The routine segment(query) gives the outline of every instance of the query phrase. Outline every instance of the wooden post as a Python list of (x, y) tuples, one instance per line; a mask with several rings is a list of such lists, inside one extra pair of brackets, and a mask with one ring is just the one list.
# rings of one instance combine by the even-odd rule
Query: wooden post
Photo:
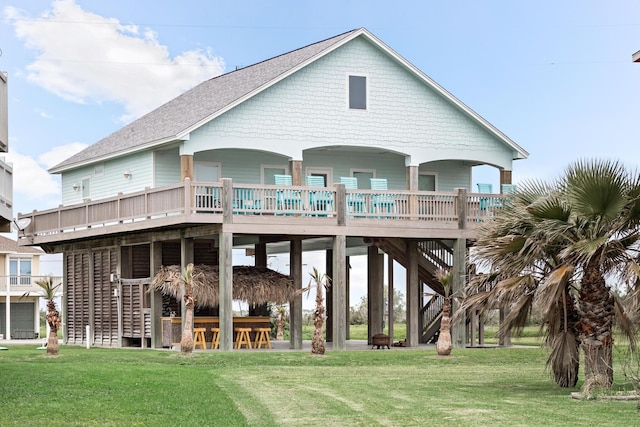
[(222, 200), (223, 218), (223, 223), (233, 223), (233, 193), (232, 180), (229, 178), (222, 178), (222, 192), (221, 196)]
[(371, 336), (383, 333), (384, 311), (384, 289), (383, 285), (384, 263), (384, 255), (380, 254), (376, 246), (367, 246), (368, 256), (368, 341), (371, 345)]
[(419, 173), (418, 166), (413, 166), (409, 165), (411, 166), (406, 166), (406, 188), (410, 191), (415, 193), (409, 196), (408, 205), (408, 209), (407, 213), (411, 215), (409, 218), (414, 220), (418, 217), (414, 215), (418, 213), (418, 200), (415, 194), (419, 189), (418, 179)]
[[(302, 350), (302, 294), (298, 293), (290, 302), (290, 348), (296, 350)], [(293, 280), (296, 289), (302, 289), (302, 241), (298, 239), (290, 241), (290, 274)]]
[(347, 274), (346, 259), (346, 235), (334, 235), (333, 246), (334, 261), (333, 268), (333, 280), (332, 284), (333, 290), (332, 294), (333, 306), (333, 350), (346, 350), (346, 333), (348, 326), (346, 319), (346, 278)]
[(394, 264), (393, 257), (389, 256), (387, 258), (388, 262), (387, 266), (388, 278), (388, 296), (387, 300), (388, 318), (388, 335), (393, 343), (394, 323), (394, 276), (393, 278)]
[[(151, 308), (150, 312), (151, 322), (151, 348), (162, 348), (162, 330), (161, 326), (162, 308), (162, 293), (158, 291), (152, 291), (150, 302)], [(151, 277), (154, 277), (159, 270), (162, 264), (162, 242), (154, 240), (152, 240), (150, 244), (150, 269)]]
[[(466, 270), (466, 239), (459, 238), (454, 241), (453, 250), (453, 276), (451, 292), (455, 296), (461, 296), (465, 286)], [(451, 332), (453, 348), (464, 348), (467, 342), (466, 335), (466, 316), (462, 312), (458, 317), (456, 322), (452, 324)], [(459, 304), (454, 296), (452, 303), (452, 313), (454, 313), (459, 309)]]
[[(332, 284), (326, 291), (326, 329), (326, 342), (332, 342), (333, 338), (333, 301), (332, 297), (333, 289)], [(326, 275), (333, 280), (333, 252), (330, 248), (325, 251), (325, 263)]]
[(181, 177), (181, 181), (183, 181), (187, 178), (194, 179), (194, 172), (193, 155), (181, 155), (180, 158)]
[(413, 240), (408, 240), (406, 244), (407, 267), (406, 270), (406, 340), (407, 347), (414, 347), (419, 345), (419, 320), (420, 298), (419, 292), (420, 290), (420, 285), (418, 273), (418, 253), (417, 242)]
[(220, 338), (219, 349), (222, 351), (231, 351), (233, 347), (233, 339), (234, 335), (233, 324), (232, 294), (233, 286), (233, 267), (232, 260), (233, 238), (233, 233), (227, 232), (221, 232), (219, 235), (219, 316)]
[(456, 195), (456, 208), (458, 215), (458, 229), (467, 229), (466, 221), (467, 223), (467, 194), (466, 189), (462, 188), (457, 188), (453, 190)]
[(290, 171), (292, 178), (292, 186), (300, 186), (304, 185), (302, 170), (302, 160), (290, 160), (289, 163)]

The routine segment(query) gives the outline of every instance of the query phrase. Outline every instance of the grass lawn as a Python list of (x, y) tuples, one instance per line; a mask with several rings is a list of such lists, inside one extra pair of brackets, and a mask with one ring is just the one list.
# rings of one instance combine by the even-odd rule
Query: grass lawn
[[(59, 426), (143, 426), (283, 426), (422, 426), (431, 425), (468, 426), (472, 425), (511, 426), (547, 425), (560, 426), (592, 425), (625, 426), (640, 425), (637, 402), (572, 400), (569, 393), (578, 389), (557, 389), (544, 370), (546, 355), (541, 348), (477, 349), (455, 349), (450, 358), (435, 356), (435, 351), (404, 349), (329, 352), (324, 356), (313, 356), (306, 352), (285, 352), (245, 350), (232, 352), (200, 351), (186, 357), (174, 351), (131, 349), (109, 349), (62, 346), (58, 357), (48, 357), (34, 347), (21, 345), (0, 352), (0, 394), (2, 398), (0, 425)], [(617, 368), (615, 381), (623, 382)]]

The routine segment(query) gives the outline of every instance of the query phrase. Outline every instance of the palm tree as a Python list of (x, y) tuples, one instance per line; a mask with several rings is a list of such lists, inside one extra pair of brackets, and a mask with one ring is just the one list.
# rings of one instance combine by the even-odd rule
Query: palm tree
[(514, 327), (523, 327), (532, 306), (536, 303), (542, 310), (546, 325), (547, 341), (552, 349), (549, 364), (559, 385), (572, 387), (577, 380), (579, 343), (585, 355), (585, 392), (595, 388), (609, 388), (613, 383), (612, 358), (612, 326), (615, 319), (621, 325), (626, 325), (631, 344), (635, 344), (628, 320), (605, 278), (621, 279), (620, 273), (629, 270), (638, 271), (640, 208), (640, 177), (629, 172), (617, 161), (577, 161), (569, 166), (562, 177), (551, 184), (532, 181), (520, 186), (519, 191), (507, 201), (494, 221), (487, 223), (480, 232), (476, 247), (477, 256), (491, 268), (491, 274), (478, 276), (465, 291), (469, 296), (463, 306), (486, 309), (496, 303), (509, 310), (500, 334)]
[(286, 307), (282, 305), (277, 305), (275, 309), (276, 315), (276, 323), (277, 329), (276, 340), (281, 341), (284, 339), (284, 328), (287, 315), (288, 315)]
[(312, 338), (312, 354), (325, 354), (325, 345), (322, 330), (325, 317), (325, 311), (323, 303), (323, 291), (330, 286), (330, 280), (326, 274), (320, 274), (314, 266), (312, 273), (309, 273), (311, 277), (309, 285), (301, 291), (309, 293), (312, 288), (316, 288), (316, 307), (314, 313), (314, 332)]
[(180, 344), (182, 353), (192, 353), (194, 347), (193, 334), (193, 320), (195, 300), (193, 294), (194, 270), (194, 266), (191, 262), (184, 270), (181, 278), (181, 282), (184, 288), (183, 298), (185, 305), (185, 319)]
[(54, 299), (57, 290), (61, 284), (59, 283), (54, 285), (53, 277), (50, 276), (34, 281), (43, 291), (43, 296), (47, 302), (47, 311), (46, 318), (49, 328), (49, 332), (47, 342), (47, 355), (57, 355), (59, 352), (59, 343), (57, 334), (61, 323), (60, 314), (56, 307)]
[(436, 273), (436, 277), (440, 282), (444, 289), (444, 297), (440, 330), (436, 347), (438, 355), (447, 356), (451, 354), (452, 347), (451, 330), (451, 296), (450, 292), (453, 279), (453, 274), (452, 270), (440, 270)]

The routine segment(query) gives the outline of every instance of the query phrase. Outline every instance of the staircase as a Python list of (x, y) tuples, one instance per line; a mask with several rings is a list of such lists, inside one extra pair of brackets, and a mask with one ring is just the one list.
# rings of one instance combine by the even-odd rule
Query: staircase
[[(440, 330), (440, 322), (442, 315), (442, 308), (444, 300), (444, 290), (440, 282), (436, 279), (435, 274), (438, 269), (449, 269), (453, 264), (453, 250), (438, 240), (420, 241), (417, 246), (421, 256), (418, 257), (418, 277), (422, 285), (423, 293), (421, 300), (424, 305), (420, 308), (419, 323), (420, 336), (419, 343), (432, 343), (436, 341)], [(398, 238), (388, 238), (384, 239), (368, 238), (364, 242), (380, 249), (401, 265), (406, 268), (408, 264), (405, 241)]]

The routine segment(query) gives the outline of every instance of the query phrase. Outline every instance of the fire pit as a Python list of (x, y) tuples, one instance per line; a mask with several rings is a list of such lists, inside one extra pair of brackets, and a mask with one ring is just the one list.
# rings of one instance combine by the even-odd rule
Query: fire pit
[(390, 348), (390, 338), (388, 335), (382, 334), (377, 334), (371, 337), (372, 350), (376, 345), (378, 349), (384, 348), (385, 345), (389, 350)]

